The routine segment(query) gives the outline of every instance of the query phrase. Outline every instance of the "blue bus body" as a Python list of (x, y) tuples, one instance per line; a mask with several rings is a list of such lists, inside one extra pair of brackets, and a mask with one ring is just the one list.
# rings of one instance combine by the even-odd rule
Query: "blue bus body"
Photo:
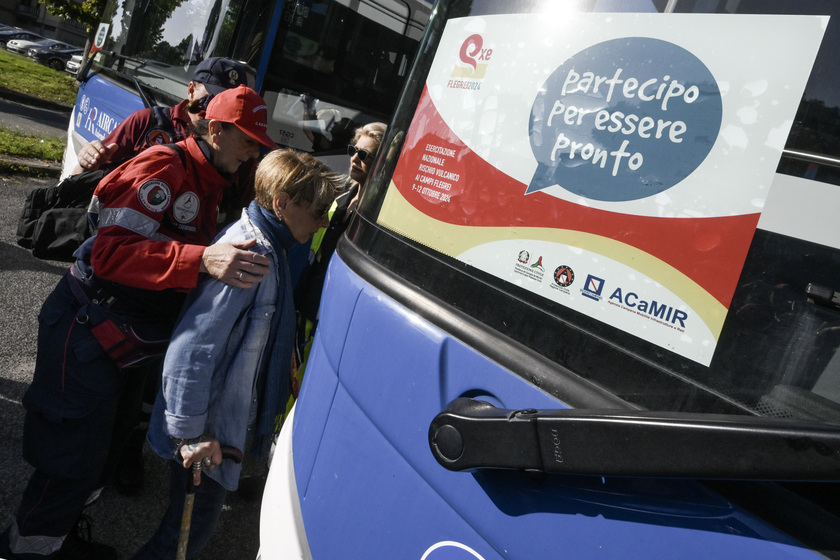
[[(526, 559), (531, 558), (821, 558), (777, 529), (744, 511), (697, 481), (550, 475), (541, 477), (514, 472), (451, 473), (442, 469), (428, 450), (428, 423), (452, 399), (466, 394), (504, 408), (560, 408), (564, 404), (415, 313), (407, 304), (386, 295), (338, 258), (331, 267), (320, 333), (316, 338), (308, 373), (295, 409), (290, 447), (278, 446), (264, 500), (261, 558), (297, 558), (290, 551), (294, 519), (279, 519), (276, 510), (279, 488), (291, 475), (299, 501), (298, 523), (304, 528), (309, 552), (304, 558)], [(293, 458), (294, 473), (287, 471), (292, 465), (276, 458), (286, 452)], [(420, 306), (416, 295), (402, 294)]]
[[(691, 455), (672, 459), (682, 465), (724, 456), (713, 470), (657, 471), (673, 452), (644, 427), (620, 443), (599, 441), (597, 428), (584, 451), (596, 457), (602, 449), (604, 469), (562, 473), (579, 449), (564, 448), (559, 434), (542, 453), (545, 468), (511, 468), (522, 450), (504, 429), (484, 439), (486, 465), (460, 470), (452, 466), (434, 422), (450, 404), (466, 398), (509, 412), (508, 420), (557, 411), (596, 411), (605, 417), (660, 412), (680, 418), (738, 423), (745, 417), (768, 422), (756, 431), (821, 426), (836, 437), (840, 426), (840, 310), (833, 302), (840, 261), (840, 231), (833, 215), (840, 201), (838, 100), (830, 83), (840, 75), (833, 47), (840, 38), (837, 7), (829, 2), (612, 2), (464, 1), (438, 2), (355, 218), (332, 259), (321, 303), (318, 327), (298, 402), (279, 436), (262, 505), (260, 558), (518, 559), (579, 558), (837, 558), (840, 547), (838, 487), (840, 452), (836, 444), (803, 444), (826, 469), (811, 475), (807, 466), (788, 480), (775, 475), (787, 460), (785, 451), (761, 464), (762, 443), (732, 448), (723, 429), (718, 447), (699, 424), (681, 434)], [(648, 38), (671, 42), (652, 52), (693, 53), (704, 64), (692, 66), (703, 80), (697, 99), (722, 99), (694, 118), (688, 112), (660, 120), (661, 132), (684, 116), (671, 144), (717, 117), (723, 123), (712, 138), (692, 137), (697, 150), (707, 150), (671, 186), (639, 198), (662, 205), (660, 215), (615, 196), (605, 202), (579, 168), (612, 140), (604, 132), (617, 110), (629, 115), (629, 102), (594, 123), (599, 135), (575, 128), (610, 105), (605, 89), (595, 106), (586, 106), (584, 86), (571, 90), (591, 64), (593, 68), (644, 68)], [(734, 204), (679, 233), (687, 221), (661, 219), (681, 186), (695, 180), (692, 192)], [(644, 190), (691, 158), (675, 153), (656, 160), (661, 172), (645, 175), (656, 151), (640, 149), (633, 171), (618, 186)], [(699, 255), (695, 278), (709, 289), (674, 304), (660, 288), (667, 284), (680, 292), (681, 264), (660, 269), (662, 262), (681, 263), (693, 250)], [(724, 193), (765, 182), (752, 172), (766, 164), (767, 184), (741, 207)], [(758, 157), (745, 176), (737, 172), (751, 151), (775, 144), (776, 158)], [(662, 96), (681, 67), (673, 64), (647, 76), (658, 83)], [(771, 37), (782, 51), (809, 43), (804, 51), (759, 62)], [(784, 114), (766, 135), (751, 127), (784, 104)], [(548, 120), (566, 123), (552, 130), (553, 153), (540, 152)], [(563, 176), (546, 164), (554, 156), (567, 158)], [(770, 31), (802, 29), (803, 42)], [(625, 118), (611, 132), (635, 134)], [(629, 101), (643, 82), (641, 78), (622, 92)], [(713, 336), (691, 330), (700, 316)], [(730, 227), (740, 214), (752, 215), (745, 227)], [(783, 81), (784, 94), (758, 99)], [(728, 253), (718, 262), (710, 255), (723, 246)], [(648, 241), (632, 241), (650, 226)], [(618, 74), (602, 72), (603, 85)], [(634, 448), (654, 449), (646, 458)]]
[(98, 76), (94, 76), (80, 84), (77, 101), (74, 107), (71, 120), (72, 128), (84, 142), (90, 142), (94, 140), (101, 140), (129, 115), (133, 112), (145, 108), (142, 102), (134, 93), (121, 88)]

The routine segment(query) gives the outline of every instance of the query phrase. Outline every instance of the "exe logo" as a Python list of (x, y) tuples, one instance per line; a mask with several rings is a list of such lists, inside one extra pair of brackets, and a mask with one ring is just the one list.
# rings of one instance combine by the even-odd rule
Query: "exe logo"
[(486, 71), (493, 54), (493, 49), (484, 47), (483, 37), (479, 34), (472, 34), (462, 44), (459, 51), (459, 61), (454, 66), (451, 75), (453, 79), (448, 81), (447, 87), (454, 89), (479, 90), (482, 83), (473, 80), (482, 80), (485, 76)]
[(581, 290), (582, 295), (599, 302), (601, 299), (605, 281), (601, 278), (591, 275), (588, 275), (583, 288)]

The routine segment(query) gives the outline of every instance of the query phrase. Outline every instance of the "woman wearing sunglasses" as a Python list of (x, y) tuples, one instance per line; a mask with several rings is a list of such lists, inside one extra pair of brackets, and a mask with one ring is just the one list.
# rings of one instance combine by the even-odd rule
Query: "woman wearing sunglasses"
[[(295, 307), (299, 312), (297, 339), (297, 364), (304, 364), (317, 322), (317, 314), (323, 285), (328, 264), (340, 237), (347, 227), (360, 199), (361, 192), (386, 131), (386, 124), (379, 122), (373, 122), (356, 129), (354, 137), (347, 149), (350, 160), (349, 178), (341, 195), (337, 198), (330, 211), (330, 222), (328, 227), (319, 231), (313, 238), (309, 258), (310, 264), (296, 284), (295, 299)], [(303, 370), (302, 365), (299, 370), (301, 377)]]
[[(383, 137), (386, 129), (386, 125), (379, 122), (375, 122), (356, 129), (352, 143), (348, 147), (348, 155), (351, 157), (349, 174), (352, 181), (357, 184), (356, 189), (358, 193), (358, 185), (363, 185), (366, 179), (373, 161)], [(356, 208), (354, 203), (351, 210)]]

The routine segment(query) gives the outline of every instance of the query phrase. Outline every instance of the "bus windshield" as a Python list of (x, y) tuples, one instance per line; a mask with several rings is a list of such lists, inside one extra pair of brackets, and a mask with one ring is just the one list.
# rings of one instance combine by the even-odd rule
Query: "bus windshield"
[(355, 128), (373, 120), (386, 121), (394, 108), (401, 83), (405, 78), (432, 5), (425, 0), (372, 2), (350, 2), (338, 0), (199, 0), (187, 2), (180, 0), (110, 0), (103, 14), (108, 34), (94, 60), (93, 69), (119, 79), (148, 97), (148, 103), (174, 104), (183, 98), (196, 65), (210, 56), (224, 56), (244, 63), (254, 71), (253, 87), (266, 99), (272, 117), (268, 133), (281, 145), (318, 153), (341, 153)]
[(110, 21), (110, 32), (104, 48), (118, 56), (103, 55), (97, 58), (94, 69), (114, 68), (174, 99), (184, 98), (186, 84), (191, 80), (192, 72), (200, 61), (216, 52), (229, 52), (234, 24), (241, 14), (257, 14), (271, 3), (240, 0), (229, 2), (206, 0), (186, 2), (179, 0), (156, 1), (128, 0), (124, 2), (108, 2), (105, 21)]
[[(644, 278), (617, 264), (614, 271), (604, 261), (631, 262), (632, 228), (644, 228), (647, 216), (676, 217), (657, 222), (657, 228), (682, 227), (701, 214), (670, 214), (671, 198), (653, 194), (646, 201), (661, 206), (654, 212), (599, 193), (583, 175), (578, 190), (569, 182), (563, 185), (572, 195), (553, 190), (553, 176), (540, 185), (540, 175), (509, 153), (524, 145), (523, 153), (539, 159), (540, 119), (565, 125), (581, 150), (568, 167), (579, 171), (587, 157), (586, 124), (604, 104), (574, 114), (561, 112), (570, 102), (530, 92), (570, 89), (568, 81), (584, 75), (584, 59), (570, 61), (562, 84), (545, 77), (542, 89), (510, 89), (492, 81), (490, 72), (514, 74), (515, 65), (502, 58), (506, 35), (486, 31), (465, 39), (473, 28), (489, 29), (494, 20), (482, 12), (509, 14), (502, 27), (527, 19), (532, 3), (463, 2), (466, 17), (449, 20), (449, 34), (459, 37), (447, 52), (492, 51), (483, 66), (466, 67), (459, 79), (450, 56), (428, 71), (436, 79), (414, 85), (418, 105), (396, 115), (390, 131), (403, 141), (370, 184), (361, 212), (371, 224), (396, 232), (402, 243), (420, 248), (424, 265), (410, 264), (399, 274), (445, 300), (459, 293), (458, 307), (539, 354), (643, 409), (688, 412), (720, 412), (840, 423), (840, 310), (836, 272), (837, 240), (827, 233), (832, 228), (803, 209), (820, 207), (819, 197), (835, 197), (838, 156), (833, 140), (837, 127), (836, 58), (832, 53), (840, 35), (834, 2), (816, 2), (803, 6), (784, 2), (745, 1), (737, 2), (636, 2), (651, 12), (668, 11), (686, 17), (724, 13), (746, 18), (755, 14), (831, 16), (811, 71), (809, 59), (800, 64), (804, 94), (788, 101), (792, 112), (798, 109), (778, 167), (767, 170), (773, 183), (756, 228), (745, 234), (737, 251), (734, 230), (715, 229), (712, 218), (695, 224), (713, 228), (687, 245), (661, 233), (638, 243), (659, 254), (650, 269), (672, 262), (656, 279)], [(678, 292), (689, 275), (717, 296), (695, 304), (665, 304), (664, 285)], [(506, 127), (510, 117), (496, 103), (511, 96), (533, 106), (531, 116), (519, 129)], [(617, 251), (601, 245), (592, 260), (578, 258), (593, 232), (613, 238)], [(708, 323), (717, 325), (716, 343), (705, 346), (705, 337), (688, 329), (705, 312)], [(452, 243), (461, 225), (472, 226), (471, 235), (486, 243), (469, 252), (470, 243)], [(730, 273), (728, 293), (716, 292), (728, 261), (739, 264)], [(642, 216), (623, 224), (614, 212), (622, 204)], [(715, 109), (709, 103), (690, 130), (698, 131)], [(696, 253), (696, 268), (678, 270), (689, 252)], [(546, 162), (564, 146), (560, 131)], [(508, 306), (528, 310), (516, 315), (495, 312)], [(493, 227), (510, 223), (503, 242)], [(642, 169), (628, 174), (623, 186), (642, 176)], [(564, 252), (557, 250), (555, 235), (571, 247)], [(543, 388), (563, 378), (550, 375), (541, 381)], [(743, 211), (758, 220), (750, 198)], [(379, 239), (370, 249), (374, 256), (386, 245)], [(519, 143), (517, 134), (531, 126), (531, 135)], [(509, 221), (515, 199), (522, 215)], [(398, 209), (418, 216), (395, 218)], [(588, 199), (585, 210), (573, 195)], [(597, 147), (604, 138), (593, 133)], [(428, 263), (438, 261), (438, 274)], [(716, 319), (708, 311), (721, 308)]]
[(330, 260), (300, 395), (280, 435), (264, 496), (261, 549), (264, 559), (286, 557), (285, 543), (298, 541), (295, 558), (359, 557), (520, 559), (568, 557), (672, 558), (807, 558), (837, 551), (840, 401), (840, 241), (835, 210), (840, 202), (838, 135), (840, 4), (833, 0), (448, 0), (438, 2), (361, 195), (359, 208)]

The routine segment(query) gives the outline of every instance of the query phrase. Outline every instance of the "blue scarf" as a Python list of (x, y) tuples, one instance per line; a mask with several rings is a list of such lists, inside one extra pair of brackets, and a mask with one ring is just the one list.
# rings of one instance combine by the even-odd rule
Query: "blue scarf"
[(259, 455), (264, 455), (269, 451), (275, 429), (275, 420), (278, 415), (285, 413), (286, 406), (291, 393), (291, 371), (295, 326), (295, 316), (289, 267), (285, 252), (297, 243), (287, 226), (271, 211), (260, 206), (252, 201), (247, 209), (248, 216), (254, 225), (259, 229), (269, 242), (276, 256), (277, 270), (278, 296), (274, 313), (272, 317), (267, 346), (268, 354), (262, 358), (257, 384), (259, 400), (255, 434), (252, 451)]

